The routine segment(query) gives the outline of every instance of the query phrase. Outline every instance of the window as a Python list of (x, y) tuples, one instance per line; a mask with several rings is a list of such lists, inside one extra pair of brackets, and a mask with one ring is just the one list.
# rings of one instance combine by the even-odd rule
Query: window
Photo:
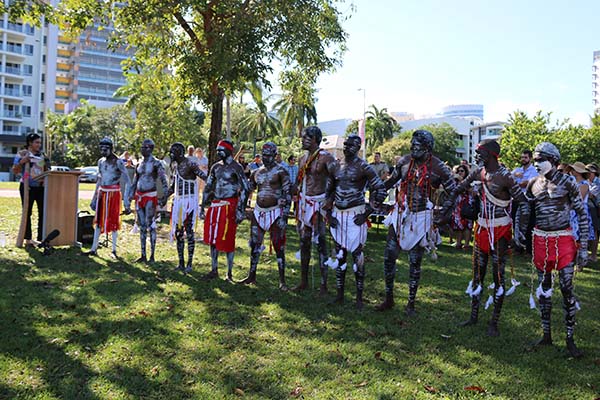
[(40, 112), (40, 120), (44, 120), (44, 112), (42, 112), (44, 111)]
[(31, 106), (29, 106), (23, 105), (21, 109), (24, 117), (31, 117)]
[(46, 64), (46, 55), (44, 55), (46, 54), (42, 55), (42, 63), (45, 64)]
[(41, 78), (41, 82), (44, 83), (45, 83), (45, 73), (42, 73)]
[(45, 34), (43, 37), (43, 44), (46, 45), (47, 43), (47, 37)]
[(23, 67), (23, 74), (27, 76), (32, 76), (33, 74), (33, 66), (28, 64), (24, 64)]
[(41, 92), (40, 95), (40, 102), (43, 103), (44, 101), (44, 92)]
[(32, 26), (28, 24), (25, 25), (25, 30), (28, 35), (34, 35), (35, 30), (34, 26)]
[(30, 97), (32, 96), (32, 86), (30, 85), (24, 85), (23, 84), (22, 89), (23, 96)]
[(30, 44), (25, 44), (24, 49), (25, 50), (24, 53), (26, 55), (33, 55), (34, 50), (34, 46)]

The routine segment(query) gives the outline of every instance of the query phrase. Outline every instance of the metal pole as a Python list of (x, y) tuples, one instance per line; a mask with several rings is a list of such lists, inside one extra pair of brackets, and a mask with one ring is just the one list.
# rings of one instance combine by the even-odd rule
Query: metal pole
[(366, 137), (366, 89), (362, 88), (359, 88), (358, 91), (362, 91), (363, 93), (363, 116), (364, 132), (365, 136), (363, 146), (363, 159), (367, 160), (366, 159), (367, 138)]

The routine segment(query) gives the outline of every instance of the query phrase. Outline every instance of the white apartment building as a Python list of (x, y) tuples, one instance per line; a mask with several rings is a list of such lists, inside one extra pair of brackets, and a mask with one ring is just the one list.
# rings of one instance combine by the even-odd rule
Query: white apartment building
[(467, 151), (465, 159), (469, 161), (470, 164), (474, 164), (475, 160), (474, 159), (476, 147), (479, 142), (485, 139), (499, 139), (506, 124), (506, 122), (496, 121), (494, 122), (484, 123), (471, 127), (468, 138), (468, 142), (466, 146)]

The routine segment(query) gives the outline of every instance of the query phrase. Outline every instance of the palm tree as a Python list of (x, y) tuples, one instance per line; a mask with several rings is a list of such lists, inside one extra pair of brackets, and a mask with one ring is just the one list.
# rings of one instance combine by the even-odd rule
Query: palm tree
[(256, 142), (264, 139), (268, 137), (274, 137), (279, 135), (281, 131), (281, 123), (273, 114), (268, 111), (267, 103), (273, 95), (268, 95), (265, 99), (263, 89), (259, 83), (251, 83), (248, 88), (253, 98), (255, 105), (248, 108), (247, 114), (240, 123), (239, 128), (242, 133), (242, 135), (252, 139), (254, 143), (254, 151), (256, 154)]
[(400, 131), (400, 127), (395, 119), (388, 113), (387, 108), (378, 109), (375, 105), (371, 105), (369, 110), (366, 113), (366, 136), (368, 147), (370, 151), (382, 144), (385, 141), (394, 137), (394, 134)]
[(314, 96), (315, 88), (303, 88), (301, 84), (293, 85), (282, 94), (281, 98), (273, 105), (276, 110), (283, 127), (283, 131), (291, 137), (295, 134), (300, 137), (303, 129), (306, 125), (317, 122), (317, 114)]

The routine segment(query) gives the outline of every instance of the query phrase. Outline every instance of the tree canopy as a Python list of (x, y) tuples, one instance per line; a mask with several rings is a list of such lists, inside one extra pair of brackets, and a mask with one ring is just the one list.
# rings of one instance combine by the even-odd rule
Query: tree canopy
[(333, 70), (340, 65), (347, 35), (340, 23), (345, 17), (337, 8), (342, 2), (335, 0), (259, 0), (255, 1), (243, 0), (131, 0), (127, 2), (112, 0), (63, 0), (55, 7), (47, 3), (34, 0), (23, 0), (12, 4), (10, 11), (12, 16), (24, 17), (37, 22), (43, 13), (48, 21), (74, 32), (90, 26), (95, 22), (115, 27), (111, 34), (113, 44), (127, 46), (135, 51), (134, 63), (161, 69), (171, 67), (179, 80), (178, 94), (186, 98), (196, 98), (211, 109), (211, 126), (208, 144), (211, 151), (209, 159), (214, 160), (214, 148), (222, 133), (223, 93), (236, 91), (247, 82), (261, 82), (269, 88), (268, 74), (272, 72), (274, 60), (286, 71), (300, 71), (314, 81), (319, 74)]
[[(418, 128), (430, 131), (433, 135), (435, 140), (434, 145), (433, 154), (451, 166), (458, 164), (459, 160), (456, 154), (456, 140), (458, 133), (452, 126), (446, 123), (440, 124), (431, 124), (422, 126)], [(415, 130), (410, 130), (401, 133), (393, 139), (386, 141), (374, 150), (380, 152), (383, 160), (390, 164), (395, 164), (395, 157), (410, 153), (410, 146), (412, 135)]]
[(597, 116), (592, 117), (592, 126), (588, 128), (580, 125), (573, 125), (567, 120), (553, 122), (550, 114), (539, 111), (531, 117), (522, 111), (515, 111), (510, 117), (502, 133), (501, 140), (501, 158), (504, 163), (511, 168), (519, 165), (520, 154), (524, 150), (528, 149), (533, 151), (536, 145), (544, 141), (554, 143), (561, 153), (562, 162), (572, 163), (578, 161), (585, 163), (598, 162), (600, 158), (597, 152), (600, 145), (600, 128)]

